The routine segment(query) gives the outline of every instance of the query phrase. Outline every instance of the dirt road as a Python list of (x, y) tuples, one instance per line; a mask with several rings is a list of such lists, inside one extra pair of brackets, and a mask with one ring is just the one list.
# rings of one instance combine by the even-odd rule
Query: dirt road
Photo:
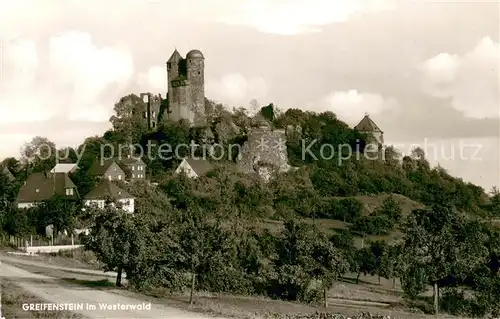
[[(79, 313), (88, 318), (94, 319), (103, 318), (111, 319), (116, 318), (165, 318), (188, 319), (203, 319), (207, 318), (220, 319), (227, 319), (219, 317), (217, 318), (196, 313), (192, 313), (158, 304), (145, 303), (142, 301), (101, 290), (95, 290), (90, 288), (78, 286), (65, 285), (54, 278), (29, 272), (24, 270), (4, 263), (0, 263), (0, 280), (5, 278), (21, 287), (28, 292), (36, 296), (53, 304), (66, 304), (71, 305), (75, 308), (72, 312)], [(139, 309), (143, 306), (144, 310)], [(30, 305), (34, 307), (37, 305)]]

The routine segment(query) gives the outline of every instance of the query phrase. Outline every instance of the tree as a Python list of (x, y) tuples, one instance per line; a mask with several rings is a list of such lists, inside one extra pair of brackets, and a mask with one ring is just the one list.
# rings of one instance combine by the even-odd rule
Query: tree
[(196, 287), (197, 277), (206, 275), (210, 267), (210, 263), (215, 263), (219, 266), (223, 266), (226, 255), (232, 250), (232, 247), (229, 234), (218, 219), (210, 221), (205, 211), (200, 207), (190, 202), (180, 218), (179, 254), (181, 257), (179, 264), (183, 270), (190, 273), (191, 277), (191, 290), (189, 302), (191, 305), (194, 301), (194, 294)]
[(376, 215), (383, 215), (388, 217), (393, 223), (398, 223), (402, 216), (402, 212), (401, 203), (395, 199), (394, 195), (391, 194), (386, 198), (383, 201), (381, 206), (377, 208), (376, 213)]
[(140, 141), (142, 135), (147, 132), (147, 120), (144, 115), (146, 111), (144, 103), (140, 98), (140, 97), (134, 94), (130, 94), (121, 98), (114, 106), (114, 111), (115, 113), (110, 119), (111, 124), (113, 125), (114, 131), (120, 135), (115, 135), (116, 142), (124, 142), (130, 145), (137, 143)]
[(47, 138), (38, 136), (33, 138), (30, 142), (25, 143), (21, 149), (22, 160), (27, 167), (31, 168), (33, 172), (48, 172), (56, 163), (56, 147), (54, 143)]
[[(434, 307), (435, 313), (439, 312), (439, 283), (450, 276), (462, 281), (481, 265), (485, 263), (487, 253), (484, 244), (484, 239), (481, 233), (481, 227), (478, 221), (456, 211), (453, 207), (436, 205), (430, 210), (415, 210), (409, 218), (405, 227), (405, 249), (412, 258), (407, 261), (412, 265), (406, 269), (411, 272), (417, 267), (422, 268), (424, 280), (433, 285)], [(406, 273), (406, 280), (411, 279), (413, 275)]]
[(52, 225), (54, 228), (54, 233), (56, 234), (63, 231), (73, 232), (76, 220), (80, 212), (80, 204), (73, 200), (65, 198), (67, 197), (57, 195), (52, 198), (34, 207), (33, 210), (35, 212), (37, 220), (37, 228), (39, 233), (43, 234), (45, 233), (45, 229), (48, 225)]
[[(109, 205), (106, 209), (93, 211), (93, 221), (90, 235), (85, 242), (85, 248), (93, 252), (100, 262), (104, 263), (104, 271), (117, 271), (116, 286), (120, 287), (122, 284), (122, 275), (124, 271), (127, 274), (127, 278), (133, 279), (136, 268), (141, 264), (140, 262), (143, 252), (148, 248), (144, 240), (147, 233), (145, 227), (139, 227), (138, 221), (133, 215), (119, 209), (118, 210)], [(155, 247), (149, 247), (150, 249)]]

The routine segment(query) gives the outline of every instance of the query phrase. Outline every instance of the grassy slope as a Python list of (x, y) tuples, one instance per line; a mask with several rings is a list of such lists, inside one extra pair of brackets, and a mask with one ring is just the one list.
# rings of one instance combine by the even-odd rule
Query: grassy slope
[[(362, 202), (364, 206), (363, 214), (368, 215), (381, 205), (385, 199), (390, 195), (388, 194), (383, 194), (371, 196), (365, 195), (353, 196)], [(305, 218), (304, 221), (311, 223), (316, 223), (325, 229), (332, 231), (340, 229), (346, 229), (350, 224), (339, 220), (323, 219), (318, 219), (314, 220), (309, 218)], [(396, 200), (400, 202), (402, 210), (403, 216), (407, 216), (412, 210), (425, 207), (424, 205), (399, 194), (393, 194)], [(283, 222), (268, 219), (262, 221), (260, 225), (274, 232), (279, 231), (283, 226)], [(368, 236), (367, 239), (372, 240), (385, 240), (392, 241), (401, 238), (401, 233), (396, 230), (386, 236)], [(362, 238), (356, 238), (356, 245), (361, 246)]]

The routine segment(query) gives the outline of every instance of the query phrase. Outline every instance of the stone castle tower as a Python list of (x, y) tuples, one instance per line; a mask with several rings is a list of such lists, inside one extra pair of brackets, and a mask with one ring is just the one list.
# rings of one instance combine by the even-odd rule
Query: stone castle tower
[(186, 58), (182, 57), (176, 49), (170, 58), (167, 62), (168, 86), (167, 101), (168, 99), (168, 118), (175, 121), (186, 120), (194, 126), (202, 126), (206, 124), (205, 103), (204, 74), (204, 55), (198, 50), (192, 50), (187, 53)]
[(384, 134), (382, 130), (378, 127), (368, 114), (364, 114), (366, 115), (362, 118), (362, 120), (353, 128), (363, 133), (370, 134), (379, 145), (383, 145), (384, 143)]

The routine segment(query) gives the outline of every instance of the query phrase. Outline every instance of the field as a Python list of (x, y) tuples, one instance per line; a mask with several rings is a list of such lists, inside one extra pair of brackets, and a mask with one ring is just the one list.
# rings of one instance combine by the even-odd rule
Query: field
[[(327, 231), (334, 233), (335, 232), (342, 229), (346, 229), (351, 225), (349, 223), (338, 220), (326, 219), (319, 219), (305, 218), (301, 219), (307, 223), (316, 224)], [(368, 215), (381, 205), (385, 199), (390, 195), (385, 193), (384, 195), (370, 196), (366, 195), (353, 197), (357, 199), (363, 203), (363, 215)], [(423, 205), (399, 194), (393, 194), (394, 198), (400, 203), (403, 217), (411, 213), (411, 210), (423, 208)], [(370, 240), (384, 240), (391, 242), (401, 239), (402, 235), (399, 231), (396, 230), (385, 236), (368, 236), (364, 239), (360, 237), (355, 237), (355, 246), (360, 247), (364, 244), (362, 243)], [(274, 233), (279, 232), (283, 227), (283, 222), (276, 220), (266, 219), (261, 221), (258, 225), (269, 230)]]
[(23, 310), (23, 305), (47, 302), (36, 297), (28, 293), (14, 283), (4, 279), (1, 285), (2, 289), (1, 303), (2, 307), (2, 315), (6, 318), (18, 318), (33, 319), (37, 318), (64, 319), (78, 319), (83, 317), (67, 311), (44, 311), (36, 312)]

